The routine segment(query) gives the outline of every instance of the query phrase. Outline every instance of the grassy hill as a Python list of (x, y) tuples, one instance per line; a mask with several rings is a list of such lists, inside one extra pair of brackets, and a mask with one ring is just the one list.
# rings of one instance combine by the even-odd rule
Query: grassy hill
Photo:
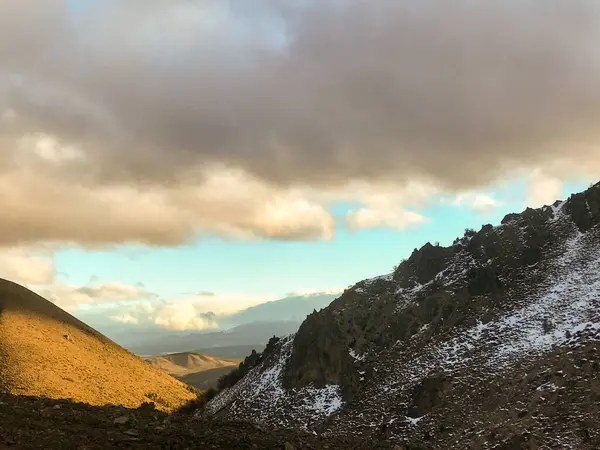
[(120, 404), (129, 407), (137, 407), (143, 402), (154, 401), (157, 407), (166, 410), (178, 407), (194, 397), (186, 385), (147, 363), (48, 301), (23, 287), (5, 280), (0, 280), (0, 392), (60, 399), (67, 398), (93, 405)]

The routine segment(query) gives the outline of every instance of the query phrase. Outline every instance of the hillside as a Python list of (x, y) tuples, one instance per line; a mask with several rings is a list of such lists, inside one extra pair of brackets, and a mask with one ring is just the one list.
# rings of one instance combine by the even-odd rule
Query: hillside
[(194, 397), (184, 384), (151, 366), (45, 299), (18, 285), (8, 281), (0, 280), (0, 392), (54, 398), (68, 398), (93, 405), (118, 404), (135, 408), (144, 402), (153, 401), (164, 410), (176, 407)]
[(280, 340), (260, 357), (257, 364), (241, 381), (224, 391), (209, 404), (207, 413), (221, 418), (260, 421), (273, 427), (296, 426), (330, 435), (371, 435), (430, 448), (491, 448), (502, 449), (563, 448), (600, 449), (600, 380), (597, 375), (600, 362), (600, 183), (560, 203), (505, 216), (499, 226), (485, 225), (477, 232), (468, 230), (448, 248), (428, 244), (417, 250), (391, 274), (357, 283), (327, 308), (308, 317), (296, 334)]
[(231, 359), (220, 359), (203, 353), (187, 352), (183, 352), (150, 357), (145, 359), (149, 364), (156, 368), (173, 375), (181, 376), (213, 369), (226, 367), (237, 366), (240, 361)]
[(149, 357), (144, 360), (154, 367), (175, 377), (185, 383), (201, 390), (206, 390), (217, 387), (217, 383), (219, 378), (235, 369), (239, 364), (241, 360), (233, 359), (221, 359), (204, 353), (188, 352)]

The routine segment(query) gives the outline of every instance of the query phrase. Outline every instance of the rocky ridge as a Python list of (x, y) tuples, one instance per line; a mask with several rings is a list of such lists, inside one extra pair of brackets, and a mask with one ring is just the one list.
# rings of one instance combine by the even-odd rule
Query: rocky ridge
[(469, 230), (449, 248), (428, 244), (417, 250), (391, 274), (357, 283), (327, 308), (308, 317), (295, 335), (280, 340), (240, 382), (220, 393), (208, 406), (206, 414), (230, 419), (258, 421), (275, 428), (295, 426), (327, 435), (364, 435), (433, 448), (600, 448), (599, 402), (600, 386), (595, 374), (600, 363), (600, 183), (562, 202), (506, 216), (498, 226), (486, 225), (477, 232)]

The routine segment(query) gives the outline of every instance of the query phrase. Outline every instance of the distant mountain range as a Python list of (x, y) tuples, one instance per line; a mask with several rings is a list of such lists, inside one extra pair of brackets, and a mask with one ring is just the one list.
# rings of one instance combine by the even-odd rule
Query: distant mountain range
[(124, 328), (106, 333), (131, 351), (139, 355), (150, 356), (177, 352), (198, 351), (222, 358), (244, 358), (254, 349), (261, 351), (272, 336), (283, 336), (295, 333), (302, 322), (309, 314), (326, 307), (339, 295), (318, 293), (304, 296), (293, 296), (257, 305), (232, 314), (214, 316), (221, 329), (217, 331), (179, 331), (154, 328), (150, 329)]
[(320, 293), (298, 296), (291, 296), (278, 300), (256, 305), (235, 313), (227, 315), (217, 316), (216, 320), (223, 329), (228, 329), (252, 323), (263, 322), (267, 322), (274, 323), (279, 322), (300, 323), (311, 313), (315, 310), (319, 310), (327, 306), (342, 293), (334, 294), (326, 294)]

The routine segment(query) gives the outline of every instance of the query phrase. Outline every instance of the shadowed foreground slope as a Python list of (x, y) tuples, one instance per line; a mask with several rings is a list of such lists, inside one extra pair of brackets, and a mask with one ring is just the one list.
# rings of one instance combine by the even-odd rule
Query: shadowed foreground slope
[(174, 408), (194, 397), (184, 384), (154, 368), (53, 304), (34, 293), (12, 282), (0, 280), (0, 392), (54, 398), (69, 398), (94, 405), (119, 404), (130, 407), (137, 407), (144, 402), (153, 401), (162, 409)]
[(170, 415), (144, 407), (137, 409), (128, 409), (112, 406), (97, 407), (65, 401), (13, 396), (0, 393), (0, 449), (22, 450), (57, 449), (63, 450), (152, 449), (186, 450), (190, 449), (237, 450), (251, 449), (270, 450), (398, 450), (423, 450), (417, 447), (398, 447), (391, 443), (350, 438), (331, 439), (291, 430), (268, 431), (261, 426), (242, 422), (201, 421), (187, 415)]

